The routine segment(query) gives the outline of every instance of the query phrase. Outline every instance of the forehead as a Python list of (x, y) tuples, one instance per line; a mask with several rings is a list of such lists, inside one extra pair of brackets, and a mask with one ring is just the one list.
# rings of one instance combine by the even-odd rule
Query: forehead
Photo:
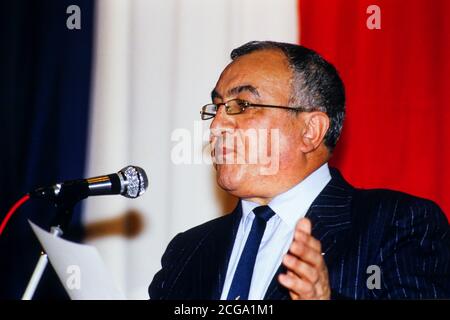
[(279, 50), (272, 50), (266, 50), (256, 51), (237, 58), (226, 67), (222, 73), (217, 83), (215, 90), (222, 95), (226, 95), (228, 90), (232, 88), (244, 85), (250, 85), (258, 89), (258, 91), (284, 91), (289, 92), (290, 88), (290, 81), (292, 77), (292, 73), (287, 59), (283, 53)]

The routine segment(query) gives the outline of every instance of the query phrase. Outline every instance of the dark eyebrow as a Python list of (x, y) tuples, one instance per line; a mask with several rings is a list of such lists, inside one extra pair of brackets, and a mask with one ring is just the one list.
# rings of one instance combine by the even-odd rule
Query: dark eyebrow
[(215, 88), (211, 91), (211, 99), (212, 101), (217, 98), (218, 99), (222, 99), (221, 95), (217, 92)]
[[(251, 85), (243, 85), (232, 88), (228, 91), (228, 95), (231, 96), (235, 96), (242, 92), (246, 91), (249, 92), (255, 96), (259, 98), (261, 96), (260, 95), (257, 89)], [(223, 99), (221, 95), (219, 94), (215, 88), (214, 88), (211, 93), (211, 100), (218, 99)]]
[(255, 96), (259, 98), (260, 96), (260, 95), (257, 89), (251, 85), (241, 85), (243, 86), (238, 86), (233, 88), (228, 91), (228, 95), (233, 96), (237, 95), (242, 92), (246, 91), (249, 92)]

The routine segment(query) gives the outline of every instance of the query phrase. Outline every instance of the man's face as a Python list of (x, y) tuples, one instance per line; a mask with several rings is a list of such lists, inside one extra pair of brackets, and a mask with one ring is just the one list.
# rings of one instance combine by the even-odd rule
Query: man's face
[[(285, 109), (265, 108), (247, 108), (242, 114), (228, 115), (225, 111), (225, 107), (221, 106), (211, 124), (212, 138), (212, 145), (216, 147), (216, 152), (212, 155), (217, 157), (217, 151), (222, 151), (227, 160), (214, 164), (217, 171), (217, 182), (223, 189), (236, 196), (243, 198), (266, 197), (270, 198), (288, 189), (295, 182), (296, 184), (303, 164), (302, 154), (298, 147), (303, 126), (301, 114), (297, 115)], [(233, 99), (241, 99), (251, 103), (284, 106), (288, 106), (291, 92), (292, 72), (289, 67), (287, 59), (281, 52), (274, 50), (266, 50), (255, 52), (239, 57), (225, 68), (220, 77), (214, 90), (214, 103), (224, 103)], [(257, 133), (256, 156), (257, 161), (248, 161), (255, 158), (255, 141), (245, 133)], [(237, 157), (245, 158), (245, 163), (236, 161)], [(266, 141), (267, 148), (261, 143), (262, 139)], [(261, 160), (270, 157), (270, 163)], [(223, 147), (221, 143), (228, 145)]]

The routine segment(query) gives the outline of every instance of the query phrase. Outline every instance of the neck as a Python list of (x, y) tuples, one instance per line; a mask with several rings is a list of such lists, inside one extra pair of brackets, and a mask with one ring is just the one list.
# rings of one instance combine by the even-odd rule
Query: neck
[(251, 198), (246, 198), (244, 199), (255, 203), (256, 203), (260, 205), (266, 205), (274, 198), (266, 198), (258, 197), (255, 197)]
[[(299, 175), (297, 175), (296, 179), (294, 179), (287, 184), (279, 188), (275, 191), (273, 195), (269, 196), (262, 196), (248, 197), (242, 199), (249, 201), (256, 203), (260, 205), (265, 205), (269, 204), (274, 197), (285, 192), (301, 182), (312, 173), (322, 166), (325, 162), (323, 162), (310, 167), (308, 167)], [(282, 179), (277, 178), (278, 182)]]

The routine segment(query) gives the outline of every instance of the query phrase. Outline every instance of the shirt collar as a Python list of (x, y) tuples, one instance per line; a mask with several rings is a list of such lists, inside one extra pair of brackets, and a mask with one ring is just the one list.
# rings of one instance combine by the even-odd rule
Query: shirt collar
[[(327, 163), (325, 163), (295, 186), (285, 192), (278, 195), (271, 200), (268, 205), (281, 219), (289, 228), (294, 229), (298, 220), (306, 215), (307, 211), (315, 199), (328, 183), (331, 179), (330, 171)], [(246, 220), (248, 216), (253, 209), (259, 206), (259, 204), (246, 200), (241, 199), (242, 213), (242, 219)]]

